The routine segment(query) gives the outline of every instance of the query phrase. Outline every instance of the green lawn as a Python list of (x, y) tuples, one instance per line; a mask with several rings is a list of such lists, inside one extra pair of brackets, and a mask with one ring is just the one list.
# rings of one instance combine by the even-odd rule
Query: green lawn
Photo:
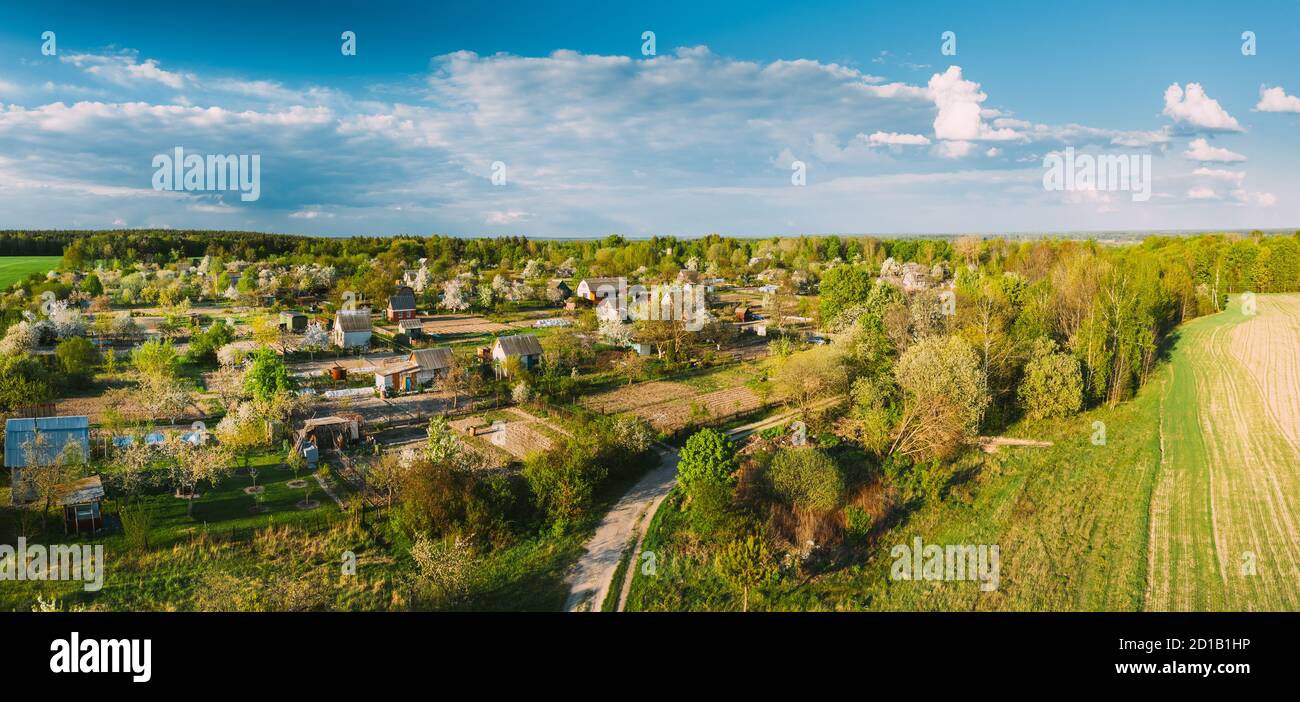
[(26, 277), (32, 273), (44, 273), (56, 267), (61, 260), (61, 256), (2, 256), (0, 260), (0, 289), (7, 289), (14, 283)]

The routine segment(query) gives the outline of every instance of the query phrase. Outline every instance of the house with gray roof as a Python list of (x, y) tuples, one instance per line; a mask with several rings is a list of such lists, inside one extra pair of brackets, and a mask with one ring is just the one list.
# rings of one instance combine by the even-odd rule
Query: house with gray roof
[(334, 324), (331, 334), (331, 343), (340, 348), (345, 349), (369, 347), (372, 333), (371, 319), (369, 307), (357, 310), (340, 310), (335, 317)]
[(523, 368), (528, 369), (536, 367), (540, 362), (543, 350), (537, 336), (530, 334), (521, 334), (509, 336), (497, 337), (491, 349), (491, 356), (497, 367), (499, 373), (506, 374), (506, 364), (509, 358), (518, 358)]

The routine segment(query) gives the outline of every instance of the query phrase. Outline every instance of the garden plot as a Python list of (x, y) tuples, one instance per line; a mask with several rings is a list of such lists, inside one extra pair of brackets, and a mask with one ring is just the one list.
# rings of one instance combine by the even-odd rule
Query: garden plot
[(478, 315), (439, 315), (423, 319), (423, 330), (426, 334), (442, 336), (467, 336), (492, 334), (511, 330), (515, 328), (510, 325), (494, 322)]
[(617, 413), (631, 411), (643, 406), (656, 404), (674, 400), (683, 400), (697, 394), (695, 389), (682, 383), (658, 381), (630, 385), (613, 390), (591, 395), (583, 399), (581, 403), (585, 408), (602, 413)]
[(763, 404), (757, 394), (749, 388), (741, 386), (716, 391), (697, 396), (638, 407), (631, 412), (645, 420), (657, 430), (665, 432), (672, 432), (684, 428), (695, 419), (692, 415), (702, 409), (707, 412), (707, 417), (714, 419), (733, 416), (759, 409)]
[(516, 421), (497, 421), (489, 423), (485, 418), (475, 416), (454, 421), (449, 424), (462, 436), (473, 438), (465, 443), (471, 445), (476, 443), (475, 439), (489, 444), (521, 460), (532, 454), (550, 450), (554, 444), (550, 437), (534, 426), (540, 420), (532, 419), (523, 419)]

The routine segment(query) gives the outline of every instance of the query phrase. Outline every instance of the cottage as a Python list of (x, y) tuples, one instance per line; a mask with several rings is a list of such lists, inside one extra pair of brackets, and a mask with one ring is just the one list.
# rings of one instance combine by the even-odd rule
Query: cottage
[(51, 465), (68, 449), (69, 443), (78, 446), (82, 457), (89, 459), (90, 455), (88, 416), (58, 416), (35, 418), (16, 418), (7, 420), (5, 431), (4, 465), (11, 470), (11, 499), (15, 504), (36, 499), (35, 485), (23, 475), (25, 467)]
[(369, 347), (372, 331), (370, 313), (368, 307), (358, 310), (340, 310), (336, 315), (331, 333), (331, 344), (344, 349)]
[(418, 363), (410, 361), (399, 361), (399, 362), (383, 366), (375, 372), (375, 385), (378, 390), (383, 391), (395, 390), (405, 392), (413, 391), (419, 388), (420, 384), (417, 379), (418, 373), (420, 368)]
[(403, 392), (415, 390), (432, 382), (445, 375), (453, 364), (452, 350), (447, 347), (415, 350), (406, 360), (382, 367), (375, 373), (376, 387), (382, 391), (396, 389)]
[(491, 349), (491, 357), (497, 365), (499, 373), (505, 374), (505, 365), (509, 358), (518, 358), (523, 368), (530, 369), (536, 366), (540, 361), (542, 348), (538, 337), (528, 334), (522, 334), (513, 336), (497, 337)]
[(412, 352), (408, 360), (419, 364), (418, 382), (427, 383), (444, 376), (452, 366), (454, 361), (451, 347), (438, 347), (437, 348), (421, 349)]
[(403, 286), (398, 289), (396, 293), (388, 298), (388, 305), (386, 313), (388, 322), (395, 322), (402, 320), (414, 319), (417, 315), (415, 295), (413, 289), (407, 286)]
[(595, 303), (598, 299), (614, 295), (618, 290), (626, 288), (626, 279), (615, 277), (599, 277), (597, 278), (587, 278), (580, 281), (576, 292), (577, 296)]
[(103, 519), (101, 511), (101, 502), (106, 494), (99, 474), (75, 481), (58, 485), (54, 489), (54, 499), (63, 509), (65, 534), (93, 533), (103, 527)]

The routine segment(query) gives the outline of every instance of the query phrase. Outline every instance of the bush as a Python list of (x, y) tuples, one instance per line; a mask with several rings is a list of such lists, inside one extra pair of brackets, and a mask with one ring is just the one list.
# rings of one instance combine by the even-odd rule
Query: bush
[(536, 506), (545, 514), (547, 522), (555, 531), (562, 532), (589, 513), (596, 488), (609, 472), (602, 461), (597, 461), (591, 449), (581, 442), (571, 440), (550, 451), (530, 456), (525, 462), (523, 473), (534, 496)]
[(217, 361), (217, 353), (220, 348), (234, 341), (234, 331), (222, 321), (216, 321), (205, 330), (193, 335), (187, 353), (187, 360), (191, 363), (212, 363)]
[(860, 543), (866, 540), (874, 524), (874, 518), (866, 509), (857, 505), (849, 505), (845, 511), (845, 528), (846, 534), (851, 541)]
[(733, 473), (736, 467), (735, 454), (736, 448), (725, 435), (715, 429), (707, 428), (699, 431), (689, 437), (680, 453), (680, 459), (678, 469), (678, 480), (687, 494), (693, 497), (696, 493), (699, 485), (706, 483), (715, 483), (730, 486), (734, 481)]
[(127, 545), (129, 550), (140, 553), (148, 550), (152, 524), (152, 516), (148, 508), (141, 506), (128, 506), (120, 509), (119, 514)]
[(844, 490), (844, 481), (834, 461), (823, 452), (811, 447), (801, 447), (781, 450), (777, 453), (767, 472), (768, 481), (773, 491), (783, 503), (795, 508), (824, 512), (830, 511), (838, 505)]

